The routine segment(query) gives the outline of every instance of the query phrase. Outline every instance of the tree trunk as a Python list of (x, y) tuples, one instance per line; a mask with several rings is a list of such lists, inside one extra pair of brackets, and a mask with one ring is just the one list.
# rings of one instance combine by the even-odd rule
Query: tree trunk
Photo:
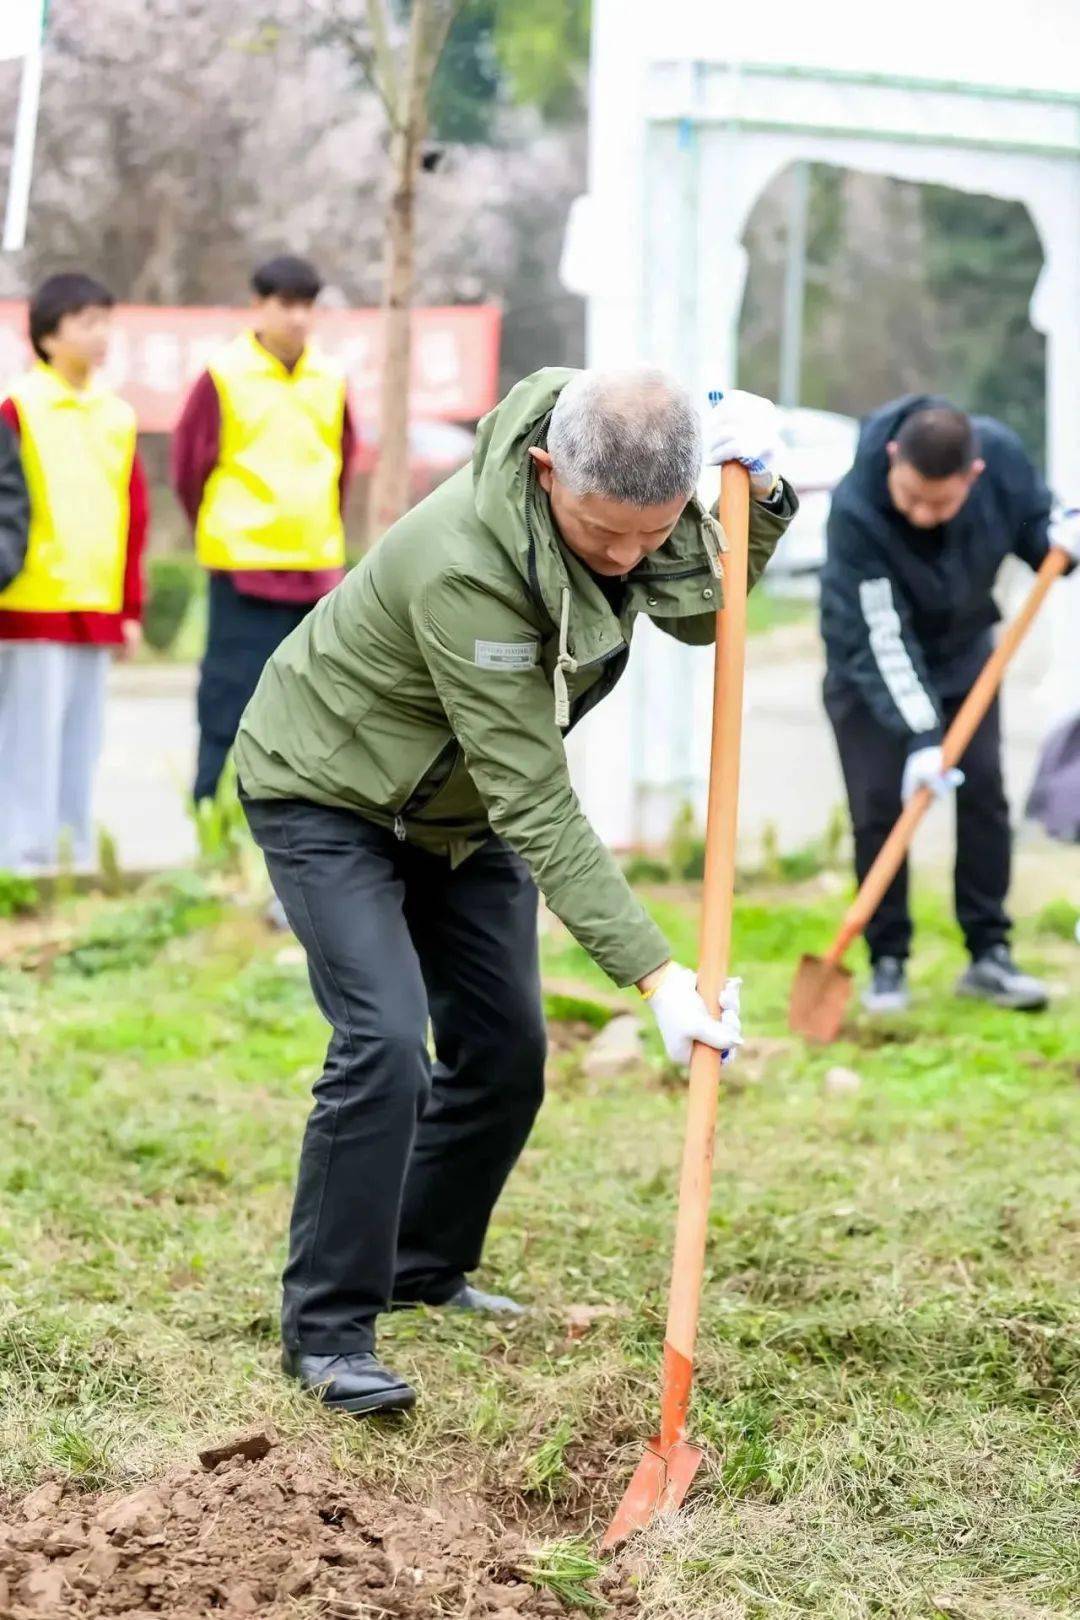
[(391, 184), (386, 227), (387, 246), (382, 304), (384, 349), (382, 364), (378, 458), (372, 482), (368, 519), (368, 541), (376, 541), (407, 509), (409, 494), (409, 389), (411, 366), (411, 312), (415, 268), (414, 225), (416, 183), (423, 141), (426, 133), (426, 96), (434, 63), (430, 62), (428, 0), (413, 0), (405, 70), (391, 142)]

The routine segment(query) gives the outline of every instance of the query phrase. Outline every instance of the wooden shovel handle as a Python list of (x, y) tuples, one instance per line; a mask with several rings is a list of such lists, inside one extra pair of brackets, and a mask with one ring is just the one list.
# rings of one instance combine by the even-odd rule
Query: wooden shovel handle
[[(947, 731), (942, 744), (943, 765), (946, 770), (958, 764), (994, 700), (1007, 667), (1026, 634), (1052, 584), (1071, 563), (1070, 555), (1060, 548), (1052, 546), (1039, 569), (1030, 592), (1015, 618), (1008, 624)], [(837, 966), (854, 939), (860, 935), (877, 910), (903, 862), (915, 832), (932, 801), (930, 789), (922, 788), (909, 800), (867, 874), (824, 960)]]
[[(722, 470), (719, 516), (729, 546), (724, 556), (723, 606), (717, 616), (711, 744), (698, 987), (711, 1013), (718, 1012), (718, 999), (728, 973), (734, 888), (746, 622), (749, 497), (749, 476), (739, 464), (727, 463)], [(668, 1446), (681, 1437), (698, 1320), (711, 1189), (715, 1128), (721, 1067), (719, 1052), (697, 1043), (690, 1063), (687, 1116), (666, 1335), (665, 1386), (661, 1417), (661, 1443)]]

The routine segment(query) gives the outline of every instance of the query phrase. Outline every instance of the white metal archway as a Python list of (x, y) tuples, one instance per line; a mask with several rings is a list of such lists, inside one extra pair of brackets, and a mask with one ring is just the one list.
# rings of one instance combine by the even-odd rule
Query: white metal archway
[[(783, 18), (770, 11), (770, 34), (803, 59), (739, 62), (728, 59), (714, 7), (670, 0), (663, 17), (636, 0), (595, 0), (589, 199), (578, 208), (568, 259), (569, 276), (588, 296), (588, 361), (595, 366), (646, 360), (673, 370), (698, 396), (735, 377), (737, 326), (747, 268), (741, 238), (751, 209), (773, 177), (803, 159), (1021, 201), (1028, 208), (1042, 243), (1045, 263), (1032, 300), (1031, 319), (1047, 340), (1047, 471), (1058, 493), (1080, 504), (1080, 13), (1061, 0), (1032, 0), (1022, 40), (986, 41), (986, 13), (966, 4), (949, 8), (957, 76), (933, 79), (899, 71), (896, 30), (878, 40), (867, 8), (832, 0), (813, 9), (814, 32), (807, 33), (807, 8), (782, 0)], [(603, 833), (616, 844), (659, 836), (679, 799), (702, 797), (708, 663), (646, 630), (634, 655), (634, 668), (599, 726), (571, 746), (582, 795)], [(1080, 707), (1080, 578), (1060, 587), (1053, 609), (1054, 656), (1044, 695), (1046, 721)], [(932, 0), (913, 0), (900, 27), (902, 40), (936, 21)], [(1004, 68), (1018, 77), (996, 84), (986, 76)], [(964, 33), (962, 12), (979, 32)]]

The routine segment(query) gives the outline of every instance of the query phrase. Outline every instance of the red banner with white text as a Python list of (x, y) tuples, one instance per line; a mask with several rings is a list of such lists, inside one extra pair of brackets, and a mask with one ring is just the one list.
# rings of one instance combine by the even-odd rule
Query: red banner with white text
[[(134, 406), (141, 432), (160, 432), (172, 429), (187, 391), (216, 349), (251, 321), (250, 310), (221, 307), (116, 306), (109, 355), (103, 379)], [(413, 418), (474, 421), (493, 406), (497, 397), (500, 312), (494, 305), (414, 309), (410, 407)], [(377, 419), (383, 319), (380, 310), (317, 311), (313, 341), (345, 365), (354, 407), (362, 422)], [(0, 302), (0, 386), (5, 390), (33, 357), (26, 336), (26, 305), (21, 302)]]

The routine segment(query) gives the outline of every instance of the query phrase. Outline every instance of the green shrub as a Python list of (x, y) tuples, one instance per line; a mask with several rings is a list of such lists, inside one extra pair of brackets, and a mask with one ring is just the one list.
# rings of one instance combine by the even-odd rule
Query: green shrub
[(652, 856), (645, 854), (633, 854), (626, 859), (623, 866), (624, 873), (629, 883), (668, 883), (671, 878), (670, 869), (666, 863)]
[(147, 592), (143, 620), (144, 634), (147, 645), (159, 652), (168, 652), (177, 640), (196, 594), (201, 587), (202, 571), (192, 555), (170, 555), (150, 558), (147, 565)]
[(1057, 899), (1045, 905), (1038, 914), (1035, 925), (1037, 933), (1072, 941), (1076, 936), (1076, 930), (1080, 914), (1075, 903), (1062, 899)]
[(675, 880), (693, 881), (702, 878), (704, 870), (704, 839), (698, 834), (693, 808), (689, 802), (684, 802), (674, 817), (669, 838), (669, 862), (671, 877)]
[(0, 918), (5, 918), (32, 913), (38, 908), (40, 901), (39, 891), (33, 882), (27, 878), (6, 870), (0, 870)]

